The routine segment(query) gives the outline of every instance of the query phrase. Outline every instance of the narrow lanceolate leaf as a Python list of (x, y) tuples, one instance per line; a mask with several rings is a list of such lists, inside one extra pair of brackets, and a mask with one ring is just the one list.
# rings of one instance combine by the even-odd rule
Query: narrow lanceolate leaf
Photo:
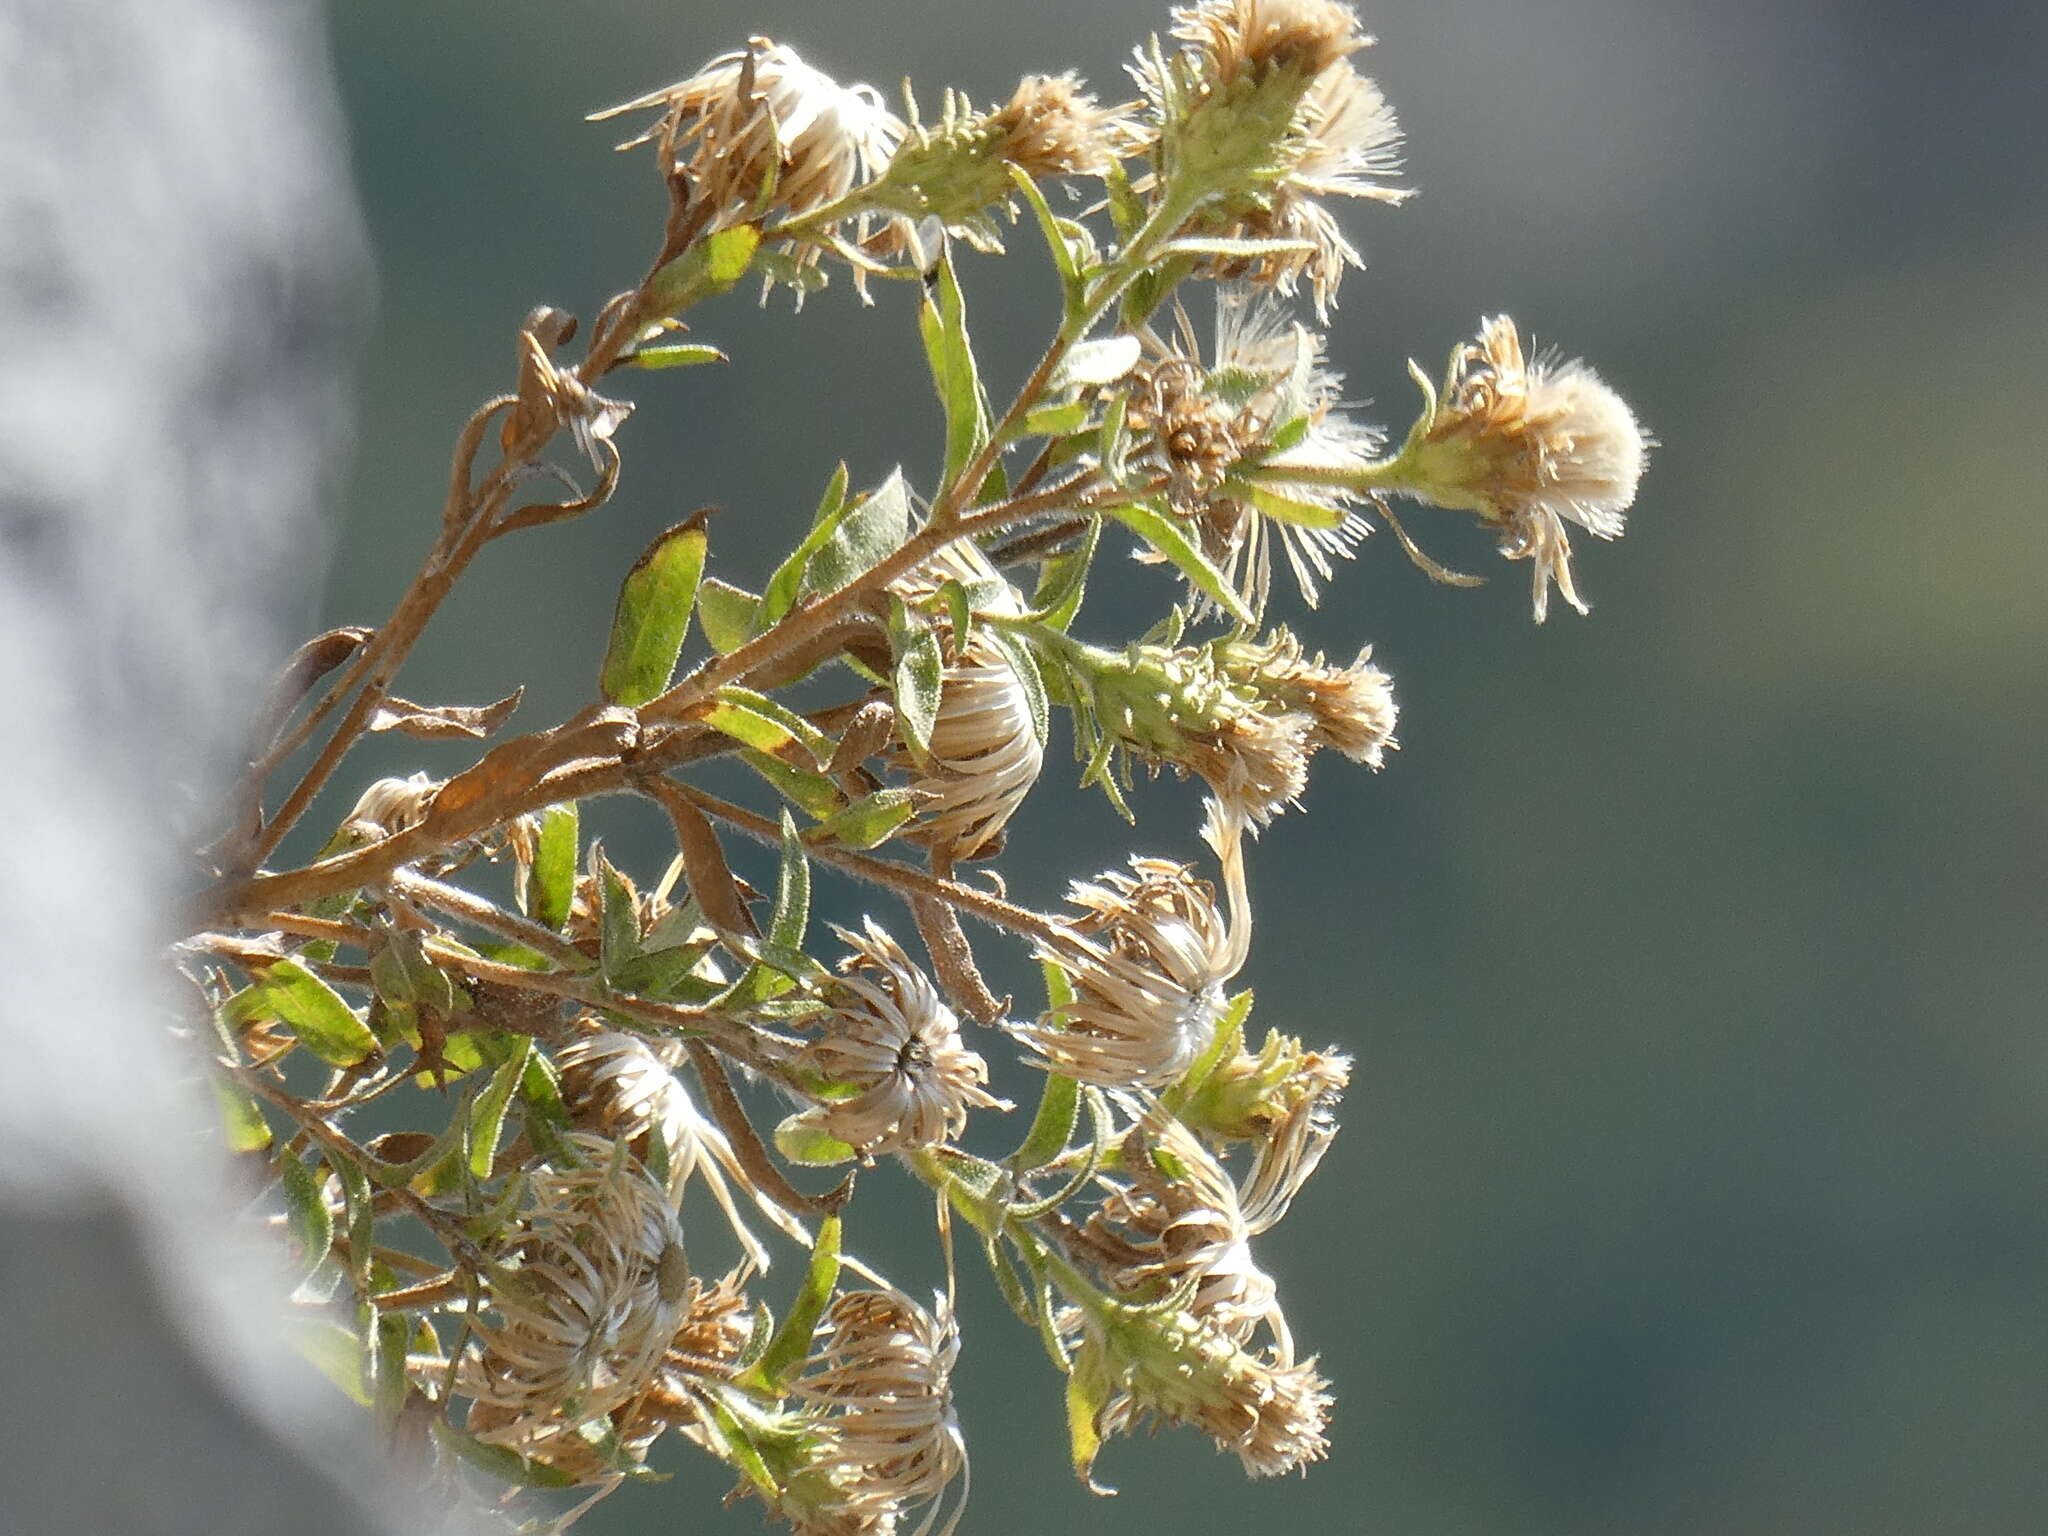
[(1064, 1151), (1077, 1121), (1079, 1101), (1079, 1083), (1057, 1073), (1048, 1073), (1040, 1103), (1026, 1137), (1009, 1159), (1009, 1166), (1020, 1172), (1027, 1172), (1050, 1162)]
[(988, 412), (966, 325), (964, 300), (949, 256), (943, 254), (928, 286), (918, 322), (935, 388), (946, 418), (945, 484), (950, 485), (988, 440)]
[(244, 1153), (264, 1150), (272, 1144), (273, 1134), (255, 1098), (237, 1086), (216, 1076), (213, 1086), (222, 1121), (224, 1141), (230, 1152)]
[(300, 1254), (299, 1272), (294, 1277), (294, 1286), (309, 1276), (328, 1256), (333, 1238), (334, 1220), (322, 1194), (323, 1174), (309, 1167), (297, 1157), (287, 1153), (281, 1160), (280, 1173), (288, 1226)]
[(1240, 624), (1248, 628), (1257, 624), (1254, 616), (1220, 571), (1206, 559), (1172, 518), (1148, 505), (1128, 505), (1112, 508), (1110, 514), (1130, 528), (1185, 575), (1191, 583)]
[(1098, 386), (1114, 383), (1129, 374), (1141, 357), (1142, 345), (1136, 336), (1126, 334), (1079, 343), (1071, 349), (1059, 368), (1053, 383), (1055, 389), (1067, 386)]
[(546, 808), (542, 815), (533, 864), (523, 891), (525, 912), (536, 922), (559, 931), (569, 918), (579, 857), (580, 815), (577, 803), (572, 801)]
[(600, 899), (600, 972), (608, 981), (640, 954), (638, 908), (632, 887), (605, 855), (600, 844), (593, 843), (589, 858), (591, 871), (596, 878)]
[(651, 309), (669, 315), (729, 290), (746, 274), (761, 240), (760, 230), (752, 225), (742, 224), (728, 228), (694, 242), (684, 253), (662, 267), (647, 285)]
[(930, 627), (892, 595), (888, 627), (896, 657), (892, 678), (897, 718), (906, 743), (920, 762), (929, 755), (931, 733), (935, 723), (943, 690), (944, 662), (939, 640)]
[(662, 533), (644, 550), (622, 583), (600, 679), (602, 693), (609, 703), (633, 706), (644, 704), (666, 691), (684, 644), (705, 561), (709, 538), (699, 515)]
[(801, 746), (820, 769), (830, 762), (834, 748), (832, 739), (800, 716), (773, 699), (735, 684), (718, 689), (713, 702), (695, 717), (745, 745), (770, 753), (780, 753), (792, 746)]
[(1236, 484), (1232, 487), (1243, 495), (1263, 515), (1278, 521), (1322, 529), (1337, 529), (1344, 525), (1349, 515), (1342, 507), (1324, 505), (1288, 497), (1266, 486), (1249, 484)]
[(360, 1341), (351, 1330), (330, 1318), (299, 1316), (284, 1319), (285, 1336), (300, 1355), (312, 1364), (336, 1387), (362, 1407), (370, 1407), (370, 1395), (363, 1382), (363, 1354)]
[(796, 826), (786, 810), (781, 816), (781, 840), (776, 897), (768, 933), (769, 942), (791, 951), (801, 950), (808, 921), (810, 898), (809, 866)]
[(1162, 251), (1173, 254), (1237, 260), (1251, 260), (1269, 256), (1305, 254), (1315, 251), (1314, 243), (1303, 240), (1281, 239), (1255, 239), (1212, 236), (1184, 236), (1168, 242), (1161, 247)]
[(845, 807), (845, 797), (834, 782), (824, 774), (789, 762), (754, 748), (744, 748), (739, 757), (790, 802), (815, 818), (828, 818)]
[(428, 706), (387, 695), (373, 712), (365, 729), (372, 732), (394, 731), (421, 740), (482, 740), (494, 733), (517, 708), (523, 695), (523, 688), (511, 695), (484, 706)]
[(654, 370), (696, 366), (728, 361), (727, 355), (717, 347), (703, 344), (672, 344), (637, 348), (623, 360), (626, 365), (642, 369)]
[(490, 1082), (476, 1100), (470, 1111), (469, 1172), (479, 1180), (490, 1177), (500, 1141), (506, 1110), (513, 1093), (524, 1077), (533, 1045), (531, 1037), (517, 1036), (512, 1056), (496, 1070)]
[(698, 591), (698, 613), (707, 641), (722, 655), (730, 653), (746, 642), (754, 632), (755, 617), (761, 603), (761, 597), (715, 578), (705, 578)]
[(986, 636), (1003, 655), (1024, 693), (1031, 716), (1034, 735), (1041, 746), (1047, 741), (1049, 729), (1049, 708), (1045, 684), (1035, 656), (1028, 642), (1020, 635), (989, 625)]
[(1060, 221), (1053, 213), (1036, 182), (1025, 168), (1013, 165), (1009, 167), (1013, 181), (1033, 212), (1060, 280), (1067, 317), (1071, 318), (1079, 308), (1083, 294), (1083, 283), (1074, 247)]
[(806, 830), (802, 836), (807, 844), (832, 843), (845, 848), (863, 850), (875, 847), (884, 842), (915, 813), (915, 796), (906, 788), (885, 788), (861, 799), (827, 817), (818, 825)]
[(1084, 596), (1087, 578), (1100, 537), (1100, 520), (1092, 519), (1077, 545), (1045, 562), (1034, 600), (1036, 615), (1044, 625), (1061, 632), (1068, 630), (1077, 614)]
[(262, 969), (255, 980), (268, 1006), (307, 1048), (332, 1065), (344, 1067), (358, 1063), (377, 1050), (377, 1041), (368, 1027), (331, 986), (295, 961), (283, 958)]
[(802, 1166), (832, 1166), (852, 1161), (858, 1154), (856, 1148), (835, 1138), (797, 1114), (787, 1117), (772, 1133), (776, 1150), (786, 1160)]
[(802, 591), (824, 594), (837, 589), (900, 548), (910, 536), (912, 520), (911, 498), (908, 486), (898, 468), (876, 490), (858, 499), (839, 516), (803, 572)]
[(753, 627), (756, 633), (764, 631), (785, 616), (794, 605), (803, 588), (803, 578), (811, 559), (830, 537), (839, 520), (847, 510), (848, 468), (842, 460), (837, 466), (817, 509), (812, 526), (806, 536), (771, 576), (755, 612)]
[(809, 1356), (813, 1334), (828, 1305), (837, 1282), (840, 1266), (841, 1222), (835, 1215), (821, 1222), (804, 1281), (790, 1311), (757, 1363), (747, 1373), (741, 1384), (779, 1394), (785, 1378)]

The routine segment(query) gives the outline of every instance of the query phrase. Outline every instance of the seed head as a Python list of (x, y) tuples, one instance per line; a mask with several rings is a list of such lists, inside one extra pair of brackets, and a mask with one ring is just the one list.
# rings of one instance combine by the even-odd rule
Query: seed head
[[(794, 1395), (808, 1405), (820, 1427), (819, 1452), (806, 1481), (830, 1487), (833, 1497), (819, 1501), (824, 1520), (799, 1521), (799, 1529), (892, 1532), (906, 1513), (937, 1504), (967, 1467), (966, 1449), (954, 1411), (950, 1379), (960, 1342), (949, 1304), (941, 1297), (930, 1312), (895, 1290), (867, 1290), (844, 1294), (832, 1304), (820, 1329), (807, 1372), (793, 1386)], [(935, 1508), (920, 1530), (937, 1521)]]
[(1352, 1062), (1348, 1054), (1306, 1051), (1299, 1040), (1273, 1031), (1255, 1054), (1240, 1049), (1209, 1074), (1181, 1111), (1186, 1122), (1215, 1137), (1253, 1143), (1253, 1163), (1239, 1193), (1246, 1222), (1253, 1233), (1266, 1231), (1279, 1221), (1315, 1169), (1338, 1130), (1335, 1110), (1349, 1082)]
[(863, 936), (835, 929), (853, 951), (827, 990), (831, 1006), (822, 1021), (823, 1034), (799, 1054), (797, 1068), (829, 1085), (827, 1092), (854, 1090), (850, 1096), (829, 1098), (797, 1117), (800, 1121), (871, 1158), (901, 1149), (930, 1146), (953, 1138), (964, 1126), (971, 1107), (1009, 1107), (983, 1089), (988, 1077), (985, 1060), (963, 1045), (957, 1021), (928, 976), (910, 963), (900, 946), (870, 918)]
[[(1320, 583), (1331, 578), (1333, 558), (1347, 558), (1367, 527), (1351, 509), (1360, 495), (1331, 481), (1369, 464), (1379, 436), (1337, 409), (1341, 377), (1323, 366), (1321, 338), (1290, 320), (1276, 304), (1238, 289), (1219, 295), (1215, 364), (1204, 365), (1184, 317), (1175, 344), (1155, 343), (1155, 355), (1140, 366), (1125, 420), (1140, 441), (1132, 459), (1165, 475), (1165, 501), (1254, 614), (1263, 611), (1271, 583), (1271, 544), (1279, 542), (1308, 605), (1316, 606)], [(1154, 564), (1161, 557), (1146, 551), (1138, 558)], [(1197, 592), (1197, 608), (1213, 606)]]
[(364, 791), (340, 829), (342, 836), (364, 842), (379, 841), (419, 825), (425, 819), (443, 783), (417, 771), (406, 778), (386, 778), (375, 781)]
[(585, 1131), (565, 1137), (566, 1156), (532, 1172), (526, 1208), (490, 1279), (490, 1302), (500, 1321), (476, 1324), (478, 1348), (463, 1360), (460, 1390), (483, 1410), (477, 1437), (528, 1454), (544, 1454), (552, 1442), (636, 1397), (652, 1382), (675, 1331), (687, 1293), (688, 1271), (680, 1225), (667, 1190), (622, 1146)]
[(860, 184), (874, 180), (902, 142), (905, 126), (887, 110), (878, 92), (866, 85), (845, 87), (806, 63), (791, 48), (755, 37), (746, 48), (717, 56), (689, 79), (591, 115), (594, 121), (659, 107), (664, 115), (653, 127), (620, 145), (623, 150), (656, 138), (672, 159), (670, 174), (686, 179), (694, 197), (719, 209), (714, 226), (751, 221), (777, 205), (797, 215), (841, 201)]
[(1281, 627), (1260, 641), (1233, 639), (1218, 645), (1218, 661), (1225, 673), (1273, 704), (1304, 714), (1309, 719), (1311, 746), (1333, 748), (1351, 760), (1378, 769), (1383, 765), (1385, 751), (1397, 744), (1393, 735), (1398, 716), (1390, 675), (1370, 663), (1371, 647), (1364, 648), (1350, 668), (1329, 667), (1320, 653), (1307, 659), (1293, 634)]
[(672, 1197), (680, 1202), (688, 1179), (700, 1175), (756, 1268), (770, 1268), (770, 1254), (740, 1213), (732, 1185), (747, 1192), (768, 1220), (786, 1233), (798, 1230), (793, 1218), (753, 1183), (722, 1130), (699, 1109), (675, 1071), (681, 1046), (674, 1042), (653, 1042), (586, 1018), (573, 1039), (555, 1054), (564, 1102), (578, 1126), (628, 1146), (649, 1167), (657, 1166), (653, 1144), (658, 1142)]
[(1243, 964), (1249, 943), (1249, 917), (1233, 883), (1233, 915), (1228, 921), (1217, 907), (1214, 889), (1183, 864), (1134, 856), (1129, 874), (1115, 871), (1071, 887), (1067, 899), (1081, 914), (1063, 925), (1058, 940), (1038, 945), (1039, 958), (1061, 966), (1074, 991), (1074, 998), (1016, 1033), (1058, 1072), (1107, 1088), (1158, 1087), (1176, 1081), (1208, 1046), (1225, 1006), (1223, 988)]
[(1538, 623), (1545, 619), (1552, 582), (1579, 613), (1588, 611), (1573, 584), (1567, 521), (1605, 540), (1620, 537), (1651, 445), (1627, 404), (1584, 363), (1545, 357), (1527, 363), (1516, 323), (1504, 316), (1485, 321), (1477, 339), (1454, 350), (1440, 395), (1424, 385), (1428, 406), (1402, 453), (1407, 474), (1402, 488), (1439, 505), (1475, 511), (1499, 532), (1506, 557), (1533, 561), (1533, 611)]
[(1219, 1449), (1236, 1453), (1251, 1477), (1269, 1477), (1300, 1468), (1327, 1455), (1326, 1427), (1332, 1396), (1314, 1361), (1295, 1362), (1285, 1347), (1254, 1354), (1213, 1324), (1205, 1324), (1189, 1313), (1108, 1303), (1073, 1310), (1064, 1320), (1076, 1340), (1074, 1373), (1102, 1384), (1105, 1399), (1094, 1424), (1098, 1434), (1120, 1433), (1149, 1423), (1190, 1424), (1209, 1435)]
[(1273, 1280), (1255, 1261), (1249, 1245), (1254, 1232), (1241, 1208), (1236, 1187), (1217, 1160), (1176, 1119), (1155, 1112), (1125, 1136), (1118, 1165), (1126, 1179), (1102, 1179), (1110, 1192), (1077, 1234), (1077, 1240), (1095, 1260), (1119, 1298), (1138, 1303), (1178, 1296), (1190, 1316), (1244, 1345), (1265, 1324), (1280, 1338), (1288, 1336)]

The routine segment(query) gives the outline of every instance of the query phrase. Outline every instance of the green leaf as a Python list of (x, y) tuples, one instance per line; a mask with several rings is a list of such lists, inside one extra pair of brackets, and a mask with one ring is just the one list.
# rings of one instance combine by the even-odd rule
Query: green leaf
[(647, 370), (655, 370), (697, 366), (728, 361), (727, 355), (720, 348), (704, 344), (673, 344), (660, 346), (642, 346), (622, 359), (624, 365)]
[(470, 1111), (468, 1171), (479, 1181), (491, 1176), (501, 1136), (506, 1110), (514, 1090), (523, 1079), (533, 1047), (532, 1037), (521, 1035), (511, 1057), (499, 1067), (482, 1093), (477, 1097)]
[(533, 864), (522, 894), (522, 905), (528, 916), (545, 927), (559, 931), (567, 921), (571, 909), (580, 848), (580, 819), (578, 803), (572, 801), (549, 807), (542, 813)]
[(212, 1084), (222, 1121), (224, 1140), (229, 1152), (240, 1153), (263, 1151), (273, 1143), (273, 1134), (255, 1097), (224, 1078), (214, 1077)]
[(1049, 708), (1045, 684), (1032, 648), (1022, 636), (993, 625), (986, 628), (987, 637), (1003, 655), (1024, 693), (1031, 715), (1034, 734), (1041, 746), (1047, 741), (1049, 730)]
[(1065, 437), (1081, 429), (1087, 422), (1091, 409), (1089, 401), (1078, 400), (1066, 403), (1042, 406), (1028, 413), (1013, 435), (1020, 438), (1034, 436), (1052, 438)]
[(755, 1365), (740, 1384), (780, 1396), (785, 1378), (809, 1357), (814, 1330), (828, 1305), (837, 1282), (840, 1265), (841, 1222), (835, 1215), (821, 1221), (804, 1281), (788, 1315)]
[(1121, 334), (1076, 344), (1062, 361), (1051, 386), (1055, 389), (1078, 386), (1100, 386), (1117, 382), (1130, 373), (1142, 356), (1142, 344), (1135, 335)]
[(828, 593), (863, 573), (902, 547), (911, 535), (912, 515), (910, 491), (898, 468), (876, 490), (858, 499), (835, 522), (803, 573), (802, 591)]
[(379, 1316), (375, 1322), (371, 1360), (373, 1375), (371, 1404), (374, 1421), (382, 1433), (389, 1433), (405, 1403), (409, 1390), (405, 1372), (405, 1363), (413, 1327), (412, 1321), (401, 1312)]
[(798, 831), (788, 812), (784, 810), (781, 817), (781, 841), (776, 896), (767, 937), (770, 942), (791, 951), (801, 951), (808, 922), (810, 895), (810, 883), (808, 863)]
[(1266, 486), (1232, 481), (1232, 488), (1244, 496), (1260, 514), (1282, 522), (1322, 529), (1337, 529), (1344, 526), (1349, 515), (1343, 508), (1298, 500), (1282, 495)]
[(964, 300), (949, 254), (942, 255), (927, 284), (918, 322), (936, 392), (944, 412), (946, 427), (944, 482), (950, 485), (989, 439), (988, 409), (966, 326)]
[(1185, 575), (1189, 581), (1242, 626), (1254, 627), (1256, 618), (1221, 573), (1205, 558), (1171, 517), (1145, 505), (1127, 505), (1111, 509), (1109, 514), (1130, 528)]
[(1065, 1395), (1071, 1462), (1077, 1476), (1093, 1493), (1109, 1492), (1094, 1482), (1090, 1473), (1103, 1443), (1099, 1428), (1101, 1416), (1113, 1393), (1113, 1385), (1096, 1349), (1083, 1350), (1068, 1374)]
[(285, 1334), (295, 1351), (317, 1368), (323, 1376), (359, 1406), (370, 1407), (371, 1399), (363, 1380), (361, 1342), (352, 1330), (330, 1319), (300, 1316), (282, 1319)]
[(285, 1201), (288, 1228), (301, 1253), (301, 1272), (294, 1278), (293, 1289), (329, 1258), (334, 1232), (333, 1217), (321, 1193), (323, 1177), (295, 1156), (286, 1154), (280, 1164), (281, 1186)]
[(1042, 623), (1062, 633), (1069, 629), (1082, 603), (1087, 579), (1100, 538), (1100, 519), (1090, 519), (1078, 545), (1045, 561), (1034, 598), (1035, 613)]
[(638, 707), (666, 691), (683, 648), (708, 549), (708, 535), (701, 521), (695, 518), (665, 531), (644, 550), (622, 583), (599, 684), (607, 702)]
[(929, 755), (931, 734), (941, 702), (945, 665), (938, 637), (929, 626), (892, 595), (890, 600), (889, 629), (896, 658), (892, 678), (897, 719), (907, 745), (920, 763)]
[(699, 616), (706, 638), (721, 655), (729, 654), (747, 641), (754, 632), (755, 619), (761, 603), (761, 597), (715, 578), (707, 578), (700, 584), (697, 603)]
[(778, 1125), (773, 1134), (775, 1148), (786, 1160), (804, 1166), (832, 1166), (854, 1160), (858, 1149), (835, 1138), (808, 1121), (800, 1113), (789, 1117)]
[(1079, 1085), (1077, 1081), (1056, 1073), (1048, 1073), (1039, 1105), (1026, 1137), (1008, 1160), (1009, 1166), (1019, 1172), (1026, 1172), (1044, 1165), (1060, 1155), (1069, 1141), (1078, 1117)]
[(820, 824), (804, 831), (804, 840), (810, 844), (829, 842), (854, 850), (866, 850), (880, 845), (914, 815), (916, 807), (914, 794), (903, 788), (885, 788), (861, 799), (825, 818)]
[(754, 617), (754, 633), (763, 632), (787, 614), (802, 591), (804, 574), (813, 555), (823, 546), (847, 508), (846, 496), (850, 473), (842, 460), (835, 469), (806, 536), (770, 577)]
[(773, 699), (735, 684), (718, 689), (713, 703), (696, 718), (736, 740), (764, 752), (779, 753), (792, 744), (802, 744), (816, 766), (822, 768), (830, 763), (834, 748), (832, 739), (800, 716)]
[(1073, 245), (1032, 176), (1022, 167), (1010, 164), (1009, 169), (1012, 179), (1034, 214), (1061, 282), (1065, 313), (1070, 318), (1078, 311), (1083, 295), (1083, 282)]
[(813, 817), (828, 818), (844, 808), (845, 798), (835, 783), (824, 774), (792, 764), (754, 748), (744, 748), (740, 754), (742, 760), (775, 788), (781, 795)]
[(589, 857), (591, 872), (596, 877), (600, 898), (600, 973), (607, 981), (640, 954), (638, 907), (632, 887), (604, 854), (601, 844), (593, 843)]
[(538, 1488), (560, 1488), (574, 1486), (576, 1480), (571, 1474), (541, 1463), (531, 1462), (505, 1447), (486, 1444), (437, 1416), (431, 1423), (431, 1431), (438, 1445), (500, 1483), (509, 1483)]
[(267, 1004), (305, 1047), (333, 1066), (354, 1066), (378, 1049), (374, 1034), (330, 985), (291, 959), (282, 959), (260, 969), (255, 978)]
[(659, 314), (672, 314), (729, 290), (744, 276), (762, 239), (758, 228), (742, 223), (701, 238), (655, 273), (647, 288), (650, 309)]

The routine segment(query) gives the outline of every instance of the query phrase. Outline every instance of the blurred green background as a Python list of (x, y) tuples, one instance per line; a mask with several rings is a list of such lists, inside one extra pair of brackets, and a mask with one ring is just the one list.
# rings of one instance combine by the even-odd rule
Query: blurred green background
[[(1366, 16), (1383, 45), (1366, 58), (1409, 130), (1413, 204), (1345, 210), (1372, 269), (1348, 280), (1330, 343), (1354, 394), (1398, 430), (1413, 410), (1404, 359), (1439, 360), (1482, 314), (1503, 310), (1603, 371), (1662, 440), (1625, 542), (1581, 541), (1580, 578), (1596, 613), (1529, 625), (1525, 575), (1447, 517), (1413, 517), (1438, 554), (1495, 578), (1478, 593), (1432, 588), (1379, 536), (1303, 629), (1332, 652), (1369, 640), (1400, 681), (1403, 748), (1382, 775), (1319, 762), (1308, 815), (1283, 819), (1253, 851), (1259, 1017), (1357, 1056), (1345, 1134), (1263, 1257), (1340, 1394), (1333, 1458), (1303, 1478), (1257, 1487), (1188, 1432), (1112, 1445), (1098, 1471), (1122, 1497), (1092, 1501), (1065, 1471), (1057, 1381), (970, 1266), (961, 1404), (976, 1461), (967, 1532), (1318, 1529), (1421, 1536), (2033, 1532), (2048, 1528), (2048, 1060), (2043, 678), (2048, 259), (2048, 10), (2038, 5), (1597, 0), (1381, 0)], [(339, 0), (332, 36), (382, 288), (361, 386), (361, 444), (336, 520), (325, 620), (375, 622), (428, 542), (453, 427), (512, 376), (515, 324), (538, 301), (589, 314), (644, 263), (660, 208), (648, 165), (580, 115), (678, 76), (757, 32), (842, 77), (1001, 97), (1020, 71), (1078, 67), (1115, 97), (1125, 50), (1164, 18), (1151, 4), (589, 0)], [(836, 458), (870, 484), (899, 462), (928, 489), (938, 438), (905, 290), (884, 284), (868, 310), (840, 283), (798, 315), (736, 295), (696, 324), (734, 358), (726, 369), (634, 378), (624, 490), (600, 517), (496, 547), (435, 628), (401, 690), (413, 698), (479, 703), (527, 682), (530, 726), (587, 702), (617, 579), (647, 537), (703, 502), (721, 504), (715, 569), (754, 584), (803, 523)], [(1130, 834), (1056, 761), (1013, 834), (1012, 892), (1038, 904), (1132, 849), (1192, 854), (1193, 796), (1171, 783), (1145, 790)], [(1019, 378), (1045, 322), (1049, 282), (1028, 235), (1008, 264), (969, 258), (964, 273), (992, 388)], [(758, 1529), (758, 1507), (718, 1512), (723, 1473), (677, 1456), (675, 1483), (623, 1491), (581, 1527), (596, 1533)], [(853, 1235), (916, 1287), (937, 1279), (925, 1208), (902, 1200)], [(1118, 571), (1081, 624), (1100, 640), (1168, 599), (1156, 574)], [(666, 862), (656, 822), (626, 807), (606, 821), (614, 853), (646, 876)]]

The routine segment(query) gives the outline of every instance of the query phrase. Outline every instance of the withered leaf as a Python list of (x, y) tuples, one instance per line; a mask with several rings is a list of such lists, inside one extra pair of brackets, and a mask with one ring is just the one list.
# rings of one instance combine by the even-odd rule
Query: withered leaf
[(388, 695), (373, 714), (367, 728), (371, 732), (396, 731), (415, 738), (429, 740), (484, 739), (495, 732), (517, 708), (523, 695), (523, 688), (508, 696), (485, 706), (423, 705)]

